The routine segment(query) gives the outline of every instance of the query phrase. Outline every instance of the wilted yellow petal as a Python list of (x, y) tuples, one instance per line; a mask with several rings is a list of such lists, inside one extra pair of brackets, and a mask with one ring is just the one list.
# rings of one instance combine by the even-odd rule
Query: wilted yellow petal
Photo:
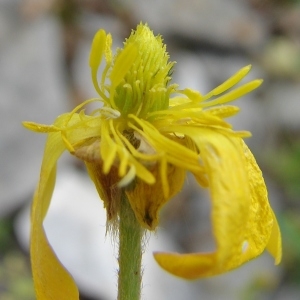
[(273, 221), (274, 221), (270, 238), (267, 245), (267, 249), (272, 256), (274, 257), (276, 266), (277, 264), (281, 263), (282, 253), (282, 243), (280, 229), (275, 215), (272, 210), (273, 217)]
[(251, 204), (249, 212), (249, 220), (246, 228), (247, 232), (247, 240), (248, 246), (245, 253), (248, 259), (258, 256), (266, 247), (274, 257), (276, 263), (279, 263), (281, 259), (281, 238), (279, 229), (276, 218), (269, 204), (268, 199), (267, 191), (261, 171), (258, 166), (253, 155), (245, 143), (242, 141), (245, 162), (247, 169), (251, 193)]
[(156, 253), (155, 257), (161, 267), (178, 276), (189, 279), (209, 276), (219, 274), (232, 269), (240, 265), (242, 260), (242, 246), (245, 239), (244, 227), (247, 222), (248, 216), (248, 209), (250, 205), (250, 198), (249, 187), (247, 181), (247, 175), (241, 155), (242, 150), (238, 138), (230, 138), (209, 129), (201, 129), (189, 127), (182, 127), (181, 133), (189, 136), (195, 143), (199, 149), (201, 158), (209, 180), (209, 184), (212, 201), (212, 211), (211, 215), (213, 230), (213, 234), (216, 240), (216, 251), (212, 253), (174, 254)]
[[(55, 182), (56, 164), (60, 156), (66, 149), (65, 138), (71, 145), (83, 140), (99, 135), (98, 123), (91, 116), (86, 120), (82, 120), (82, 116), (78, 114), (73, 113), (59, 116), (54, 123), (54, 128), (59, 128), (66, 127), (66, 137), (62, 136), (61, 132), (50, 132), (47, 139), (42, 165), (39, 184), (35, 193), (32, 209), (31, 218), (31, 248), (30, 246), (32, 269), (35, 287), (39, 299), (78, 299), (78, 292), (75, 284), (72, 278), (60, 263), (48, 242), (43, 227), (43, 221), (46, 215), (50, 203)], [(90, 127), (84, 128), (76, 126), (89, 121)], [(73, 128), (69, 131), (67, 128)]]
[(280, 262), (281, 256), (281, 239), (278, 224), (268, 202), (266, 187), (260, 170), (251, 152), (241, 139), (231, 139), (207, 129), (194, 129), (190, 127), (182, 127), (180, 131), (178, 126), (178, 131), (190, 136), (198, 147), (204, 165), (207, 169), (212, 200), (212, 213), (213, 233), (216, 239), (216, 251), (212, 253), (197, 253), (187, 254), (165, 253), (155, 253), (155, 258), (162, 267), (175, 275), (185, 278), (190, 279), (220, 274), (235, 268), (260, 254), (266, 249), (274, 256), (276, 264)]
[(64, 144), (59, 133), (55, 132), (49, 134), (47, 141), (41, 170), (40, 181), (36, 191), (32, 207), (31, 220), (31, 244), (30, 249), (31, 257), (32, 271), (36, 293), (39, 300), (58, 299), (79, 299), (77, 288), (70, 274), (66, 271), (57, 258), (47, 240), (43, 226), (43, 221), (48, 209), (50, 202), (55, 182), (56, 162), (65, 149)]

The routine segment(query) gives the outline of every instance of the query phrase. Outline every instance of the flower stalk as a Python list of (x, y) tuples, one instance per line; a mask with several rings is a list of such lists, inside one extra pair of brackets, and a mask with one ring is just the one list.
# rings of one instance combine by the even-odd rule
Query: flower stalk
[(143, 230), (136, 218), (132, 209), (124, 192), (123, 191), (121, 198), (119, 218), (119, 255), (118, 262), (119, 260), (118, 296), (118, 300), (139, 300), (141, 293), (141, 282), (142, 276), (141, 272), (142, 250), (141, 241), (142, 243)]

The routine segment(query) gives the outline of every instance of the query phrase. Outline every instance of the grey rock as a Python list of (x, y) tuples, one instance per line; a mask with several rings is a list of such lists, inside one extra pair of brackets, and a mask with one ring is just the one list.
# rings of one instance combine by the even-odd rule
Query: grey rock
[(285, 286), (280, 289), (278, 294), (274, 297), (274, 300), (298, 300), (300, 297), (300, 290), (298, 285), (294, 284), (290, 284), (286, 286)]
[(20, 21), (19, 26), (11, 33), (1, 36), (2, 42), (0, 50), (0, 88), (1, 92), (0, 111), (0, 155), (1, 159), (0, 178), (0, 216), (8, 214), (28, 198), (33, 191), (37, 181), (42, 155), (45, 137), (28, 131), (22, 126), (21, 121), (34, 121), (44, 123), (52, 123), (55, 117), (65, 111), (67, 106), (67, 97), (65, 79), (63, 75), (62, 44), (59, 25), (56, 20), (50, 17), (36, 19), (30, 22), (25, 20)]
[(275, 134), (280, 128), (286, 130), (299, 131), (300, 125), (300, 84), (298, 83), (283, 81), (274, 81), (269, 84), (266, 88), (265, 92), (266, 104), (265, 110), (266, 114), (265, 114), (268, 119), (268, 123), (270, 134)]
[(181, 0), (171, 1), (173, 0), (163, 1), (151, 1), (151, 5), (148, 0), (138, 1), (132, 1), (129, 2), (137, 20), (138, 21), (148, 22), (150, 26), (155, 32), (160, 33), (164, 36), (173, 35), (196, 42), (207, 43), (212, 45), (216, 45), (230, 49), (246, 49), (251, 51), (260, 47), (264, 44), (266, 36), (268, 36), (268, 25), (264, 19), (251, 9), (247, 1), (230, 0), (226, 1), (218, 0), (191, 0), (185, 1)]
[[(94, 35), (99, 29), (104, 29), (106, 32), (111, 34), (113, 39), (113, 44), (112, 46), (114, 54), (117, 47), (122, 47), (123, 38), (121, 38), (122, 28), (122, 23), (116, 18), (108, 16), (96, 14), (93, 14), (89, 12), (82, 12), (79, 22), (80, 25), (84, 34), (82, 36), (78, 41), (78, 43), (74, 53), (74, 58), (72, 64), (72, 78), (77, 88), (83, 96), (83, 100), (95, 97), (99, 97), (92, 83), (91, 76), (90, 68), (88, 62), (90, 53), (91, 45)], [(104, 57), (98, 71), (99, 77), (103, 70), (105, 65)], [(99, 103), (95, 104), (99, 106)]]

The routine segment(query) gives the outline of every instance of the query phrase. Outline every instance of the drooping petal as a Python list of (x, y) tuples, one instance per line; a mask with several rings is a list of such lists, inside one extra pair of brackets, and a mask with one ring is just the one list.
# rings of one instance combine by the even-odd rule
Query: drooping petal
[(213, 232), (216, 239), (216, 251), (212, 253), (177, 254), (173, 253), (156, 253), (155, 257), (159, 264), (168, 271), (178, 276), (190, 279), (215, 275), (228, 271), (257, 256), (267, 248), (274, 257), (277, 264), (281, 258), (281, 239), (278, 224), (268, 202), (266, 187), (260, 170), (251, 152), (241, 139), (230, 139), (208, 129), (198, 130), (198, 136), (196, 131), (191, 128), (177, 128), (178, 131), (190, 136), (198, 146), (204, 164), (207, 168), (212, 200), (212, 214)]
[(273, 221), (274, 221), (272, 230), (271, 235), (269, 241), (267, 245), (267, 249), (270, 254), (275, 258), (275, 263), (276, 265), (280, 263), (281, 262), (282, 254), (282, 245), (280, 229), (275, 215), (273, 211), (272, 210), (273, 216)]
[(258, 166), (254, 157), (245, 143), (241, 141), (244, 152), (244, 157), (247, 168), (248, 175), (251, 192), (251, 205), (247, 231), (248, 231), (248, 239), (247, 237), (248, 246), (245, 254), (248, 254), (249, 259), (256, 257), (267, 247), (267, 248), (274, 258), (277, 265), (281, 259), (281, 237), (279, 227), (275, 216), (269, 204), (266, 186), (261, 171)]
[(212, 218), (213, 231), (216, 241), (216, 251), (212, 253), (196, 253), (188, 254), (166, 253), (156, 253), (155, 258), (162, 268), (178, 276), (189, 279), (205, 277), (222, 273), (232, 269), (240, 265), (243, 260), (242, 246), (245, 239), (245, 232), (244, 227), (247, 222), (248, 216), (248, 209), (250, 205), (250, 192), (243, 160), (241, 156), (242, 150), (238, 138), (230, 138), (212, 130), (206, 129), (201, 130), (189, 127), (185, 127), (178, 131), (190, 136), (198, 147), (208, 176), (212, 202)]
[[(56, 165), (59, 158), (64, 151), (85, 140), (99, 135), (99, 119), (71, 112), (58, 117), (51, 128), (55, 128), (54, 132), (49, 131), (44, 153), (39, 184), (35, 193), (32, 207), (31, 220), (31, 244), (30, 248), (32, 269), (36, 292), (39, 299), (78, 299), (78, 290), (71, 276), (60, 263), (48, 242), (43, 226), (43, 222), (50, 204), (55, 183)], [(37, 123), (36, 128), (40, 128)], [(30, 124), (31, 128), (34, 125)]]
[(37, 298), (38, 300), (59, 299), (79, 299), (78, 291), (73, 279), (61, 264), (49, 244), (43, 226), (43, 221), (47, 212), (50, 202), (55, 183), (56, 165), (58, 159), (65, 149), (65, 146), (61, 138), (60, 132), (49, 133), (47, 141), (41, 170), (40, 181), (33, 200), (31, 218), (31, 244), (30, 248), (32, 271)]

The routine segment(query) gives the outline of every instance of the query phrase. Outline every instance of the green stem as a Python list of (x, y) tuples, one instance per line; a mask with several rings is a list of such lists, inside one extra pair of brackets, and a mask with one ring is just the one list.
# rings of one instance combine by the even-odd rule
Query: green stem
[(139, 300), (141, 293), (141, 271), (142, 249), (141, 243), (143, 231), (135, 216), (124, 192), (123, 191), (120, 205), (119, 236), (119, 263), (118, 296), (118, 300)]

